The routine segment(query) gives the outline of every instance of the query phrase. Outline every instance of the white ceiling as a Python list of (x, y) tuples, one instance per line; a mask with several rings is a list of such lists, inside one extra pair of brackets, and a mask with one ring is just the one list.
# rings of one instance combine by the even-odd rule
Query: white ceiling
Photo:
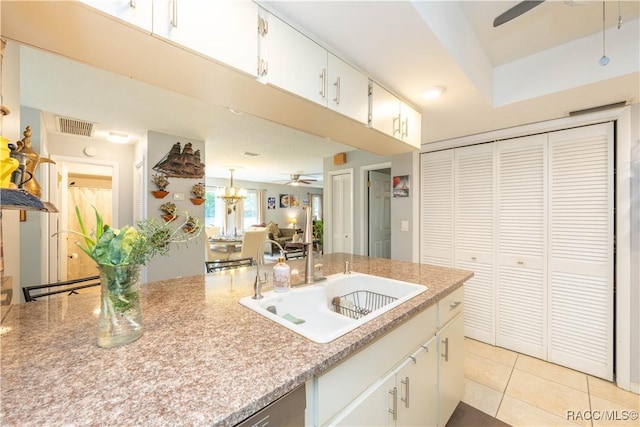
[[(596, 64), (602, 55), (602, 2), (548, 0), (524, 15), (497, 28), (492, 27), (493, 18), (517, 3), (512, 1), (469, 1), (465, 2), (403, 1), (278, 1), (258, 2), (264, 7), (279, 15), (328, 48), (367, 72), (371, 77), (420, 109), (423, 115), (423, 144), (431, 142), (566, 116), (573, 111), (621, 101), (636, 103), (639, 97), (640, 59), (638, 16), (640, 1), (606, 1), (606, 52), (612, 61), (605, 68)], [(29, 50), (22, 60), (23, 104), (49, 112), (96, 122), (98, 131), (114, 130), (142, 136), (147, 129), (206, 141), (216, 148), (206, 150), (207, 176), (228, 177), (227, 167), (241, 167), (235, 174), (236, 179), (269, 182), (287, 179), (291, 173), (314, 174), (322, 172), (322, 158), (350, 148), (340, 144), (319, 143), (318, 138), (249, 116), (234, 114), (225, 109), (56, 57)], [(423, 100), (420, 93), (434, 84), (448, 88), (442, 97), (434, 101)], [(260, 153), (256, 158), (241, 156), (242, 151)], [(622, 16), (622, 29), (616, 29), (618, 9)]]

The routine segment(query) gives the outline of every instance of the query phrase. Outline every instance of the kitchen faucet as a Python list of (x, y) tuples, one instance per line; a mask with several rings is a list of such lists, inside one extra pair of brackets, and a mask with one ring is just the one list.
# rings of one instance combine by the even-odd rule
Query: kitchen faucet
[(277, 242), (271, 239), (267, 239), (259, 245), (257, 250), (256, 257), (256, 277), (254, 283), (254, 294), (253, 299), (262, 299), (263, 297), (261, 290), (263, 284), (267, 283), (266, 273), (264, 280), (260, 277), (260, 268), (261, 250), (263, 251), (264, 245), (268, 243), (273, 243), (277, 245), (280, 249), (282, 254), (285, 252), (282, 246)]

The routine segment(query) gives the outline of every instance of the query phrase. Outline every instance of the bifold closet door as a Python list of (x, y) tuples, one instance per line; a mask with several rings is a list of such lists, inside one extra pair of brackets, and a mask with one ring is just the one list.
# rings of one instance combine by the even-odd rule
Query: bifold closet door
[(487, 143), (479, 145), (455, 149), (454, 184), (455, 204), (454, 225), (455, 255), (455, 267), (475, 272), (474, 276), (465, 283), (465, 336), (495, 345), (495, 233), (495, 143)]
[(420, 263), (449, 267), (454, 267), (454, 236), (453, 232), (454, 222), (454, 185), (453, 181), (454, 161), (454, 150), (446, 150), (438, 152), (421, 154), (421, 200)]
[(609, 380), (613, 380), (613, 325), (614, 268), (613, 217), (614, 196), (613, 183), (613, 122), (550, 133), (549, 138), (550, 162), (550, 219), (548, 260), (549, 264), (549, 361), (570, 367)]
[(497, 142), (498, 168), (498, 262), (496, 345), (541, 358), (546, 360), (546, 331), (547, 301), (545, 252), (546, 248), (546, 157), (547, 135), (536, 135)]

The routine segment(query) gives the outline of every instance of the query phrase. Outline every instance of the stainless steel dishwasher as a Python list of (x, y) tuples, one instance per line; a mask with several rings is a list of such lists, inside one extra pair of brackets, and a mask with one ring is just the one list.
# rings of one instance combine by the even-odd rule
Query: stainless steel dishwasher
[(306, 391), (304, 384), (285, 395), (240, 423), (235, 427), (302, 427), (305, 425)]

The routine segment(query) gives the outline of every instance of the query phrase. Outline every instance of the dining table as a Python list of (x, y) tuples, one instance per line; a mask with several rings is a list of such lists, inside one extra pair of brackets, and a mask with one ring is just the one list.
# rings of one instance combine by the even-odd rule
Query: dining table
[(212, 247), (219, 246), (225, 246), (225, 252), (232, 253), (236, 251), (238, 247), (242, 245), (242, 236), (235, 236), (233, 237), (218, 237), (209, 239), (209, 242)]

